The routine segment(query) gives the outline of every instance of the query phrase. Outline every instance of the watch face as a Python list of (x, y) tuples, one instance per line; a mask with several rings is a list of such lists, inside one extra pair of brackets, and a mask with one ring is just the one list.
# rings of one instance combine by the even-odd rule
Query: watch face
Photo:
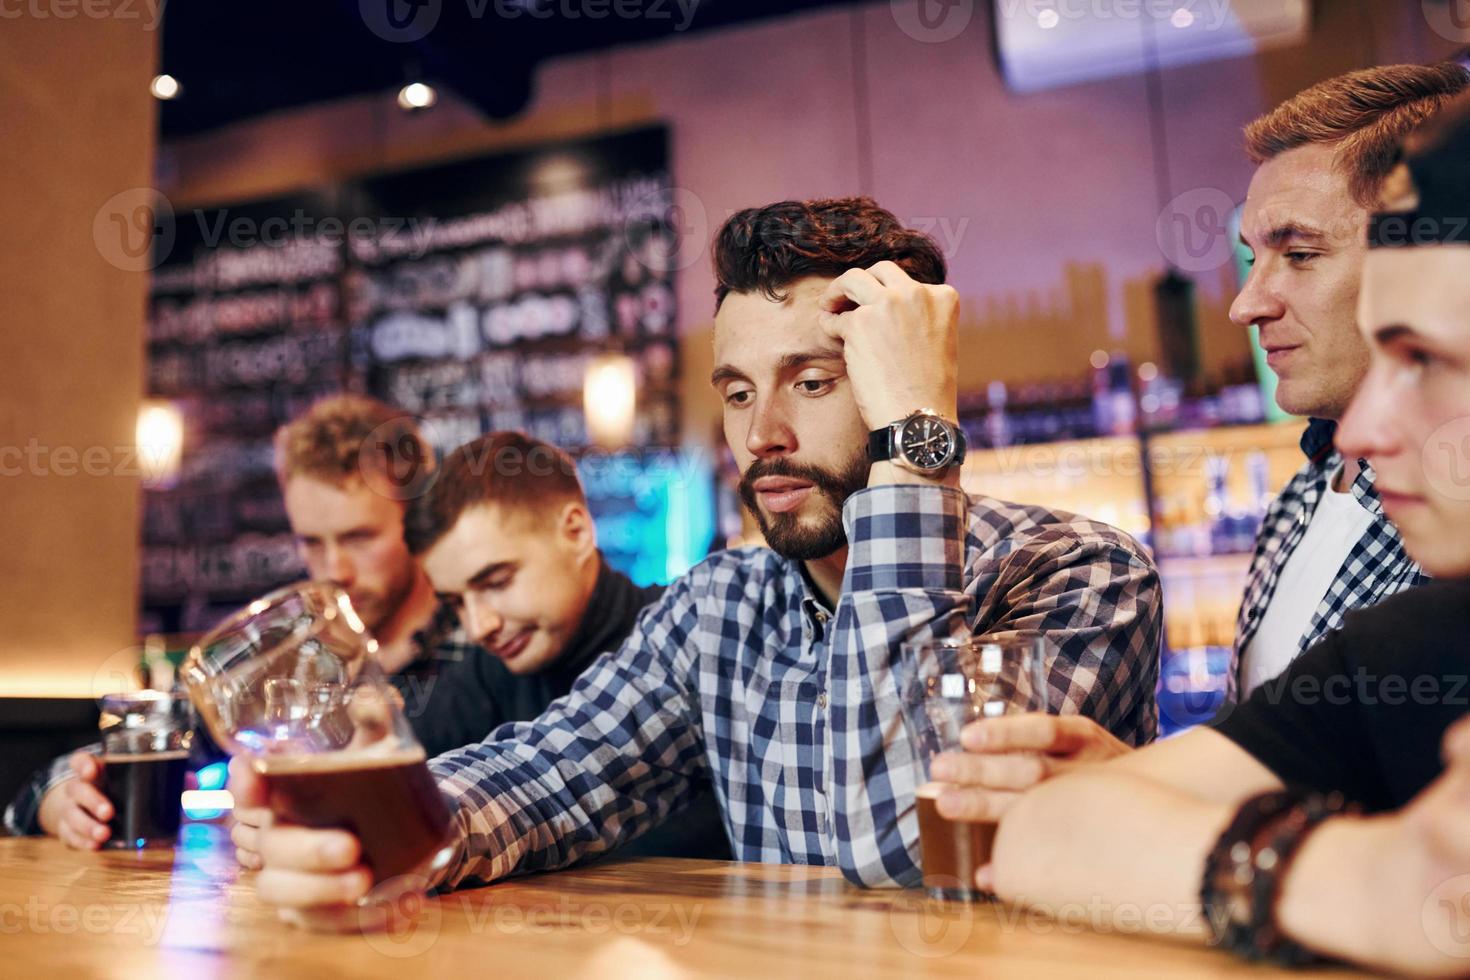
[(904, 459), (914, 466), (923, 469), (938, 469), (948, 464), (954, 455), (956, 449), (953, 431), (943, 420), (930, 416), (917, 416), (904, 422), (900, 432), (898, 448)]

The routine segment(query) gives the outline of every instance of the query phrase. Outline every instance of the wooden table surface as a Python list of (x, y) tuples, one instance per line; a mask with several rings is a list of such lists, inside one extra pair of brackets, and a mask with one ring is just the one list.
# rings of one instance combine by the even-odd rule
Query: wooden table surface
[(236, 868), (221, 827), (194, 823), (174, 851), (80, 853), (49, 839), (0, 839), (0, 975), (15, 977), (394, 977), (532, 977), (541, 980), (722, 976), (951, 977), (1267, 977), (1275, 971), (1248, 967), (1219, 952), (1164, 941), (1101, 934), (994, 905), (950, 905), (928, 901), (915, 891), (867, 891), (848, 886), (834, 869), (666, 859), (614, 860), (576, 870), (525, 878), (428, 899), (413, 927), (386, 933), (316, 934), (293, 928), (256, 900), (251, 875)]

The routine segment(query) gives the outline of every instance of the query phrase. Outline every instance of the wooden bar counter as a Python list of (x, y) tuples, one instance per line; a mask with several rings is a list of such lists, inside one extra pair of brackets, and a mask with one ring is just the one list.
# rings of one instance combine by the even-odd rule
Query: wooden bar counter
[(1218, 952), (1171, 942), (1107, 935), (996, 905), (941, 905), (911, 891), (867, 891), (848, 886), (834, 869), (685, 860), (611, 860), (578, 870), (528, 877), (424, 900), (422, 912), (411, 927), (384, 933), (317, 934), (290, 927), (255, 899), (251, 873), (237, 869), (223, 828), (207, 824), (187, 825), (176, 851), (74, 853), (55, 840), (0, 838), (0, 975), (11, 977), (393, 977), (530, 977), (542, 980), (726, 976), (939, 977), (1266, 977), (1276, 971), (1252, 968)]

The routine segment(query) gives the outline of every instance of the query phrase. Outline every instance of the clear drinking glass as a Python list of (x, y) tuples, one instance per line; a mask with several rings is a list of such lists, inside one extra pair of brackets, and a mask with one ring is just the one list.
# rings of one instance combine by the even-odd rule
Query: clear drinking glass
[(404, 718), (399, 697), (375, 661), (376, 645), (343, 591), (326, 583), (309, 583), (283, 588), (248, 605), (201, 640), (190, 652), (182, 673), (197, 711), (218, 744), (232, 755), (244, 755), (267, 789), (271, 809), (279, 818), (308, 827), (347, 829), (360, 840), (363, 862), (373, 874), (374, 889), (360, 904), (381, 907), (423, 887), (423, 877), (449, 858), (450, 811), (427, 767), (424, 751)]
[(109, 848), (139, 848), (174, 845), (182, 819), (181, 799), (188, 770), (193, 728), (189, 699), (153, 689), (133, 692), (109, 694), (99, 698), (102, 751), (100, 789), (113, 805), (114, 815), (109, 822), (110, 834), (104, 845)]
[(975, 872), (989, 861), (997, 824), (950, 821), (938, 815), (937, 800), (945, 786), (930, 779), (930, 764), (935, 756), (945, 751), (961, 751), (960, 732), (969, 722), (1002, 715), (1046, 710), (1045, 645), (1040, 636), (1014, 636), (998, 639), (968, 637), (930, 640), (901, 646), (898, 682), (906, 729), (922, 779), (916, 794), (924, 886), (932, 896), (966, 901), (982, 897), (974, 885)]

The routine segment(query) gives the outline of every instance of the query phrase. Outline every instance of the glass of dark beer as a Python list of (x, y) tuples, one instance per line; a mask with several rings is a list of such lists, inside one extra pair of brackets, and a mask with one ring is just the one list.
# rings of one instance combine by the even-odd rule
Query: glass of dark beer
[(423, 889), (427, 875), (449, 859), (450, 810), (427, 767), (425, 755), (402, 714), (400, 700), (375, 660), (376, 644), (343, 591), (326, 583), (308, 583), (282, 589), (250, 604), (207, 635), (191, 651), (184, 667), (184, 678), (197, 711), (216, 741), (232, 755), (244, 755), (264, 783), (275, 818), (308, 827), (346, 829), (359, 839), (364, 863), (376, 883), (361, 905), (382, 908)]
[(906, 644), (901, 649), (898, 679), (906, 732), (912, 748), (918, 773), (916, 797), (924, 888), (935, 898), (970, 901), (984, 896), (974, 887), (975, 872), (989, 862), (997, 824), (950, 821), (939, 814), (936, 803), (945, 786), (930, 779), (929, 769), (932, 758), (945, 751), (962, 751), (959, 734), (966, 724), (980, 719), (1021, 712), (1046, 710), (1045, 646), (1039, 636), (1010, 636), (992, 639), (968, 636)]
[(182, 818), (181, 800), (188, 768), (192, 734), (192, 720), (188, 698), (159, 691), (148, 690), (105, 695), (100, 699), (102, 744), (100, 790), (112, 802), (114, 811), (105, 848), (171, 846), (176, 842)]

